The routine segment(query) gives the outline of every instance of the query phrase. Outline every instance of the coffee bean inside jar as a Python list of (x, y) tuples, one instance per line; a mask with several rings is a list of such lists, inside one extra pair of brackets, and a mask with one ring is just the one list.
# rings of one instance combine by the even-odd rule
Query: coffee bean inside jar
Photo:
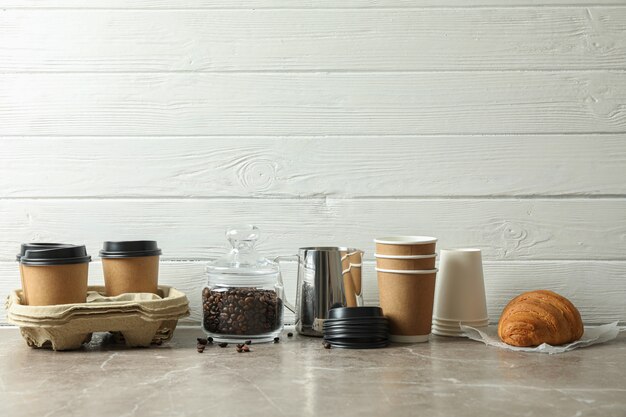
[(202, 293), (203, 303), (203, 326), (208, 333), (239, 336), (260, 335), (282, 330), (283, 303), (275, 291), (260, 289), (252, 287), (232, 287), (230, 288), (204, 288)]

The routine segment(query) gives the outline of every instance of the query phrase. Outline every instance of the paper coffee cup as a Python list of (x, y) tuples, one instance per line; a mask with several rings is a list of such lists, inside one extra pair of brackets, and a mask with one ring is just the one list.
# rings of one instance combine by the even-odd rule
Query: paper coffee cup
[(345, 307), (358, 307), (357, 292), (354, 284), (354, 280), (350, 270), (347, 271), (344, 271), (343, 276), (343, 283), (345, 295)]
[(384, 314), (389, 319), (390, 333), (390, 339), (393, 341), (410, 343), (427, 341), (431, 330), (433, 301), (437, 269), (417, 271), (419, 270), (408, 271), (386, 270), (377, 268), (380, 304)]
[[(487, 325), (489, 321), (487, 316), (483, 319), (479, 320), (466, 321), (462, 320), (452, 320), (442, 319), (438, 317), (433, 313), (433, 324), (447, 325), (452, 326), (459, 326), (460, 324), (464, 325), (473, 326), (482, 326)], [(437, 294), (437, 287), (435, 290), (435, 294)]]
[(436, 254), (424, 255), (396, 256), (390, 255), (375, 254), (376, 262), (376, 267), (383, 269), (398, 270), (430, 270), (435, 268)]
[(24, 292), (28, 294), (27, 301), (28, 305), (51, 305), (81, 303), (86, 302), (88, 279), (88, 266), (91, 259), (87, 254), (84, 246), (69, 246), (35, 250), (27, 250), (20, 260), (20, 267), (23, 274)]
[(437, 281), (433, 316), (440, 320), (463, 322), (480, 322), (488, 319), (481, 253), (480, 249), (474, 248), (463, 248), (461, 249), (443, 249), (440, 254), (439, 276)]
[(25, 286), (24, 281), (23, 270), (22, 266), (20, 262), (21, 258), (25, 255), (27, 250), (36, 250), (61, 247), (74, 246), (74, 245), (59, 243), (37, 242), (33, 242), (31, 243), (25, 243), (21, 244), (20, 248), (20, 252), (16, 256), (16, 260), (19, 265), (20, 276), (21, 280), (22, 296), (22, 300), (24, 304), (28, 304), (28, 295)]
[(106, 292), (107, 296), (115, 296), (126, 293), (158, 293), (158, 283), (159, 261), (161, 253), (156, 241), (124, 241), (122, 242), (105, 242), (100, 253), (103, 269)]
[(340, 252), (342, 267), (342, 272), (344, 283), (344, 287), (346, 295), (346, 306), (351, 307), (357, 306), (358, 304), (357, 298), (361, 298), (362, 284), (362, 260), (364, 252), (361, 250), (354, 248), (344, 248), (340, 248)]
[(378, 238), (373, 241), (376, 243), (376, 253), (383, 255), (394, 255), (398, 256), (417, 255), (426, 255), (435, 253), (437, 238), (426, 236), (391, 236), (389, 237)]

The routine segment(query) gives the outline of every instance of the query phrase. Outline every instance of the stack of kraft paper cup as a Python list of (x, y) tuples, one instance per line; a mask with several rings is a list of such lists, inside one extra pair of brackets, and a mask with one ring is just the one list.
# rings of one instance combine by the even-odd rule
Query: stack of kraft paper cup
[(376, 247), (376, 268), (378, 281), (380, 304), (384, 314), (389, 319), (390, 337), (391, 342), (407, 343), (427, 342), (431, 331), (434, 294), (437, 271), (435, 267), (436, 255), (435, 251), (437, 239), (429, 236), (392, 236), (375, 239)]

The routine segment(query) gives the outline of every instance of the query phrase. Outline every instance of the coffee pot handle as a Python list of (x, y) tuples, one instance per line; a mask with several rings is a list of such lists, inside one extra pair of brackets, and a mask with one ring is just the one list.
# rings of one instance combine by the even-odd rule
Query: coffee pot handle
[[(290, 303), (287, 299), (286, 293), (284, 291), (284, 284), (281, 272), (279, 268), (278, 277), (278, 283), (283, 289), (284, 298), (283, 301), (284, 305), (293, 313), (296, 314), (296, 309), (294, 305)], [(299, 261), (299, 255), (284, 255), (282, 256), (278, 256), (273, 259), (274, 263), (280, 264), (280, 261), (287, 260), (294, 260)]]

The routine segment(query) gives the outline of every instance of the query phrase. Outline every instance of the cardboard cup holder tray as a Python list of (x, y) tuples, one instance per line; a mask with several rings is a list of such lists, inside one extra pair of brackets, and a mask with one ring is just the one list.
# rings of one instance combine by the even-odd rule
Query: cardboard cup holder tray
[(189, 304), (186, 295), (172, 287), (158, 286), (158, 295), (146, 293), (123, 294), (115, 297), (106, 297), (104, 286), (89, 286), (86, 303), (43, 306), (31, 306), (21, 304), (22, 290), (15, 290), (9, 295), (6, 305), (8, 323), (19, 326), (22, 336), (29, 346), (49, 348), (56, 350), (68, 350), (80, 348), (83, 343), (89, 343), (94, 332), (112, 332), (118, 341), (123, 340), (127, 346), (132, 347), (160, 344), (171, 339), (179, 319), (189, 316)]

